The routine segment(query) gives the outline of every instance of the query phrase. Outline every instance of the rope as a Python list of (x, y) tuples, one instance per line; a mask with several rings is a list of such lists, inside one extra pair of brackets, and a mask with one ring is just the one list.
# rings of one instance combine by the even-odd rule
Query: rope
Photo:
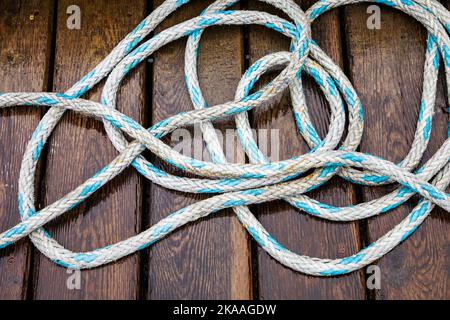
[[(226, 9), (237, 1), (219, 0), (212, 4), (199, 16), (169, 28), (144, 41), (159, 23), (189, 0), (167, 0), (155, 10), (118, 44), (106, 58), (65, 93), (0, 93), (0, 107), (4, 108), (22, 105), (51, 107), (38, 125), (27, 146), (20, 171), (18, 200), (21, 223), (0, 234), (0, 248), (6, 247), (28, 235), (38, 250), (59, 265), (75, 269), (93, 268), (109, 263), (153, 244), (181, 226), (226, 208), (233, 208), (236, 216), (257, 243), (269, 254), (285, 266), (310, 275), (330, 276), (348, 273), (363, 267), (380, 258), (413, 233), (429, 215), (435, 204), (450, 212), (450, 196), (445, 191), (450, 182), (450, 138), (446, 140), (437, 152), (426, 163), (419, 167), (424, 152), (429, 142), (435, 105), (438, 71), (442, 57), (444, 62), (447, 84), (450, 89), (450, 12), (435, 0), (381, 0), (369, 1), (393, 7), (412, 16), (426, 27), (428, 34), (422, 97), (416, 131), (410, 152), (400, 163), (396, 164), (374, 156), (356, 151), (363, 133), (363, 109), (357, 94), (343, 72), (319, 47), (311, 38), (310, 24), (322, 13), (342, 5), (363, 2), (359, 0), (320, 0), (305, 12), (291, 0), (262, 0), (285, 12), (291, 22), (261, 11), (230, 11)], [(88, 252), (73, 252), (60, 245), (42, 226), (78, 205), (130, 165), (152, 182), (167, 188), (184, 192), (217, 194), (172, 213), (145, 231), (120, 242)], [(315, 217), (337, 221), (353, 221), (384, 213), (401, 205), (417, 194), (420, 198), (417, 205), (405, 219), (371, 245), (348, 257), (335, 259), (312, 258), (289, 251), (271, 236), (248, 209), (248, 205), (281, 199)], [(34, 195), (36, 165), (46, 141), (66, 110), (73, 110), (103, 121), (108, 136), (119, 153), (115, 159), (71, 192), (44, 208), (36, 211)], [(200, 39), (205, 28), (217, 25), (260, 24), (291, 38), (291, 51), (270, 54), (255, 62), (244, 74), (238, 86), (234, 100), (220, 105), (208, 106), (202, 94), (197, 75), (197, 59)], [(117, 92), (122, 81), (128, 73), (162, 46), (184, 36), (188, 37), (185, 55), (185, 73), (186, 85), (195, 109), (169, 117), (146, 129), (132, 119), (116, 110)], [(272, 163), (258, 148), (250, 127), (247, 111), (265, 104), (289, 87), (297, 128), (311, 149), (307, 154)], [(398, 182), (398, 188), (383, 197), (352, 206), (337, 207), (311, 199), (306, 194), (324, 184), (336, 175), (357, 184), (375, 186)], [(212, 162), (206, 162), (182, 155), (162, 142), (161, 138), (177, 129), (199, 122)], [(301, 72), (309, 74), (320, 87), (330, 105), (331, 117), (328, 134), (322, 140), (310, 120), (302, 85)], [(212, 122), (223, 117), (234, 117), (240, 142), (250, 160), (249, 164), (227, 163)], [(193, 173), (201, 178), (189, 178), (173, 175), (158, 168), (140, 155), (146, 149), (186, 173)], [(100, 103), (79, 98), (106, 77)], [(261, 89), (254, 91), (253, 86), (264, 73), (276, 69), (282, 69), (276, 78)], [(341, 144), (346, 122), (348, 120), (347, 135)], [(133, 141), (126, 140), (123, 133), (129, 134)], [(308, 175), (303, 174), (312, 169), (316, 169)]]

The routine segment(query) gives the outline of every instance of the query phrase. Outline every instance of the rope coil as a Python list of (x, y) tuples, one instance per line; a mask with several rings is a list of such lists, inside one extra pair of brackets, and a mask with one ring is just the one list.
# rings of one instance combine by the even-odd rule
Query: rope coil
[[(445, 191), (450, 183), (450, 138), (446, 140), (432, 158), (418, 168), (424, 152), (429, 142), (435, 106), (438, 71), (442, 59), (444, 63), (447, 85), (450, 89), (450, 12), (435, 0), (319, 0), (304, 13), (292, 0), (261, 0), (283, 11), (292, 22), (261, 11), (231, 11), (226, 9), (238, 1), (232, 0), (217, 0), (198, 16), (162, 31), (144, 42), (145, 38), (171, 13), (189, 1), (185, 0), (168, 0), (156, 9), (116, 46), (106, 58), (65, 93), (0, 93), (0, 108), (23, 105), (51, 107), (37, 127), (26, 148), (19, 176), (19, 211), (22, 222), (0, 234), (0, 250), (28, 235), (38, 250), (59, 265), (75, 269), (92, 268), (106, 264), (149, 246), (181, 226), (225, 208), (232, 208), (241, 223), (264, 250), (285, 266), (310, 275), (330, 276), (348, 273), (363, 267), (380, 258), (412, 234), (436, 205), (450, 212), (450, 195)], [(352, 85), (342, 71), (311, 38), (310, 25), (319, 15), (338, 6), (361, 2), (373, 2), (391, 6), (412, 16), (426, 27), (428, 34), (422, 97), (416, 131), (410, 153), (398, 164), (356, 151), (363, 133), (363, 107)], [(218, 194), (172, 213), (145, 231), (120, 242), (88, 252), (73, 252), (60, 245), (42, 226), (78, 205), (130, 165), (146, 178), (163, 187), (184, 192)], [(250, 211), (247, 205), (281, 199), (315, 217), (337, 221), (353, 221), (384, 213), (401, 205), (415, 195), (421, 196), (419, 202), (409, 215), (390, 231), (366, 248), (348, 257), (336, 259), (314, 258), (294, 253), (285, 248), (269, 234)], [(37, 163), (47, 140), (67, 108), (102, 120), (110, 140), (120, 153), (113, 161), (64, 197), (39, 210), (34, 207), (34, 182)], [(197, 62), (200, 39), (205, 28), (217, 25), (241, 25), (245, 24), (263, 25), (291, 38), (291, 51), (272, 53), (258, 60), (245, 72), (237, 88), (234, 101), (209, 107), (202, 94), (197, 73)], [(195, 110), (174, 115), (146, 129), (116, 109), (117, 93), (122, 81), (130, 71), (164, 45), (184, 36), (188, 37), (185, 55), (185, 81)], [(251, 130), (247, 112), (268, 102), (289, 87), (297, 128), (311, 149), (309, 153), (273, 163), (259, 150)], [(336, 174), (353, 183), (376, 186), (396, 182), (400, 187), (383, 197), (352, 206), (336, 207), (309, 198), (306, 193), (324, 184)], [(181, 154), (162, 142), (161, 138), (179, 128), (199, 123), (212, 162), (201, 161)], [(302, 86), (302, 72), (309, 74), (319, 86), (330, 105), (331, 115), (329, 130), (325, 138), (320, 138), (311, 122)], [(211, 121), (230, 116), (235, 119), (239, 141), (250, 160), (249, 164), (228, 163)], [(140, 155), (146, 148), (164, 161), (188, 173), (193, 173), (202, 178), (189, 178), (173, 175), (158, 168)], [(100, 103), (79, 98), (106, 77)], [(283, 68), (277, 77), (261, 89), (251, 93), (254, 85), (262, 75), (271, 70)], [(348, 115), (347, 135), (340, 145), (346, 124), (346, 111)], [(134, 141), (128, 142), (122, 133), (127, 133)], [(301, 175), (311, 169), (316, 169), (307, 176)]]

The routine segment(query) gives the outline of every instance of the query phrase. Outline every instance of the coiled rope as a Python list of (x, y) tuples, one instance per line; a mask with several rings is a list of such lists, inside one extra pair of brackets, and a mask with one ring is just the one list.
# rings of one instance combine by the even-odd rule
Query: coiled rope
[[(386, 254), (416, 230), (436, 205), (450, 212), (450, 196), (445, 191), (450, 182), (450, 138), (422, 167), (418, 167), (429, 141), (435, 104), (438, 71), (442, 56), (445, 68), (447, 87), (450, 88), (450, 12), (435, 0), (320, 0), (305, 12), (291, 0), (263, 0), (286, 13), (291, 22), (265, 12), (253, 11), (226, 11), (236, 0), (217, 0), (200, 15), (165, 30), (144, 41), (159, 23), (189, 0), (167, 0), (120, 42), (104, 60), (65, 93), (0, 93), (0, 107), (4, 108), (22, 105), (51, 107), (40, 122), (26, 148), (20, 172), (18, 201), (22, 222), (0, 234), (0, 249), (28, 235), (38, 250), (59, 265), (76, 269), (92, 268), (109, 263), (151, 245), (181, 226), (225, 208), (232, 208), (239, 220), (261, 247), (282, 264), (297, 271), (313, 275), (326, 276), (345, 274), (367, 265)], [(339, 6), (360, 2), (373, 2), (393, 7), (411, 15), (425, 26), (428, 32), (422, 100), (413, 144), (407, 156), (398, 165), (368, 154), (356, 152), (363, 132), (363, 108), (353, 86), (340, 69), (311, 39), (310, 24), (322, 13)], [(185, 192), (218, 194), (172, 213), (145, 231), (120, 242), (88, 252), (73, 252), (63, 247), (43, 228), (45, 224), (75, 207), (130, 165), (149, 180), (164, 187)], [(291, 252), (276, 241), (264, 228), (246, 206), (281, 198), (299, 209), (320, 218), (338, 221), (351, 221), (381, 214), (401, 205), (415, 195), (420, 197), (418, 204), (405, 219), (371, 245), (348, 257), (336, 259), (313, 258)], [(42, 209), (35, 210), (34, 188), (36, 165), (46, 141), (67, 108), (102, 120), (109, 138), (120, 153), (113, 161), (67, 195)], [(238, 25), (259, 24), (277, 31), (292, 39), (290, 51), (270, 54), (255, 62), (244, 74), (238, 86), (234, 101), (209, 107), (203, 97), (197, 74), (197, 54), (202, 33), (205, 28), (216, 25)], [(186, 84), (195, 110), (174, 115), (146, 129), (116, 109), (117, 92), (124, 77), (141, 62), (162, 46), (184, 36), (188, 37), (185, 55), (185, 74)], [(247, 111), (267, 103), (288, 87), (290, 91), (296, 123), (299, 131), (312, 150), (308, 153), (278, 162), (270, 162), (258, 148), (251, 131)], [(310, 198), (305, 194), (322, 185), (336, 174), (353, 183), (376, 186), (396, 182), (400, 187), (383, 197), (353, 206), (335, 207)], [(159, 140), (178, 128), (199, 122), (212, 162), (206, 162), (182, 155)], [(301, 72), (312, 75), (330, 104), (331, 118), (328, 133), (324, 139), (320, 139), (310, 119), (302, 87)], [(251, 164), (228, 164), (211, 121), (230, 116), (235, 118), (239, 140)], [(156, 167), (140, 155), (146, 148), (170, 165), (202, 178), (189, 178), (173, 175)], [(100, 104), (79, 98), (106, 77)], [(266, 71), (284, 68), (274, 80), (261, 89), (251, 93), (255, 83)], [(340, 145), (348, 111), (348, 134)], [(128, 142), (122, 132), (127, 133), (134, 141)], [(315, 169), (310, 175), (301, 175), (311, 169)]]

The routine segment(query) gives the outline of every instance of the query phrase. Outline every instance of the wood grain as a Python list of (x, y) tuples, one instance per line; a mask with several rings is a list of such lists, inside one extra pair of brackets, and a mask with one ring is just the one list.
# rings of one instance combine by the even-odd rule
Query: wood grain
[[(128, 0), (124, 1), (74, 1), (64, 0), (58, 2), (57, 35), (53, 91), (63, 92), (101, 61), (123, 37), (127, 35), (145, 16), (145, 1)], [(49, 230), (64, 246), (77, 251), (84, 251), (107, 245), (127, 238), (137, 233), (140, 228), (142, 193), (141, 179), (133, 169), (129, 168), (123, 173), (74, 210), (50, 224)], [(42, 197), (44, 206), (61, 197), (91, 176), (115, 157), (117, 153), (105, 134), (102, 123), (74, 113), (68, 112), (56, 129), (49, 144), (49, 151)], [(138, 297), (139, 289), (139, 255), (129, 256), (113, 264), (96, 269), (82, 272), (81, 290), (69, 290), (66, 285), (69, 275), (64, 268), (59, 267), (38, 253), (35, 260), (34, 299), (134, 299)], [(142, 124), (144, 111), (144, 66), (140, 66), (127, 77), (122, 85), (118, 99), (118, 109)], [(67, 16), (66, 11), (69, 5), (78, 5), (81, 10), (81, 30), (71, 30), (66, 27)], [(101, 91), (97, 88), (85, 98), (99, 101)]]
[[(65, 286), (70, 274), (34, 250), (26, 239), (0, 252), (0, 299), (252, 299), (449, 299), (450, 237), (447, 232), (450, 220), (443, 210), (435, 209), (425, 223), (405, 242), (377, 262), (381, 269), (381, 290), (366, 292), (363, 270), (335, 278), (314, 278), (291, 271), (273, 260), (250, 240), (230, 209), (184, 227), (149, 249), (107, 266), (82, 273), (81, 290), (70, 290)], [(426, 32), (422, 26), (406, 15), (382, 6), (382, 30), (370, 30), (366, 27), (367, 5), (352, 5), (325, 14), (313, 23), (313, 38), (347, 72), (365, 107), (365, 130), (361, 150), (394, 161), (400, 161), (410, 148), (415, 129), (422, 87)], [(60, 0), (54, 13), (55, 4), (53, 0), (25, 1), (0, 0), (0, 91), (64, 91), (104, 58), (111, 50), (152, 8), (146, 8), (146, 0), (106, 1)], [(124, 239), (141, 231), (142, 219), (146, 228), (171, 212), (206, 197), (170, 191), (143, 180), (133, 169), (128, 169), (77, 208), (48, 226), (48, 230), (64, 245), (73, 250), (85, 251)], [(271, 234), (290, 249), (301, 254), (322, 257), (341, 257), (354, 253), (366, 242), (375, 241), (406, 216), (417, 202), (416, 198), (397, 210), (361, 223), (331, 223), (313, 218), (279, 201), (251, 207)], [(117, 155), (100, 122), (68, 112), (50, 140), (40, 175), (42, 179), (38, 207), (41, 208), (58, 199), (88, 178)], [(200, 50), (199, 69), (201, 87), (210, 106), (231, 100), (245, 66), (268, 53), (289, 49), (289, 41), (264, 27), (213, 27), (205, 33)], [(120, 91), (118, 109), (143, 124), (155, 123), (178, 112), (193, 109), (184, 84), (183, 74), (185, 38), (160, 50), (146, 66), (141, 65), (126, 78)], [(40, 109), (16, 108), (0, 112), (0, 230), (5, 230), (19, 221), (17, 209), (17, 179), (25, 146), (44, 111)], [(283, 159), (306, 152), (308, 148), (296, 130), (287, 92), (271, 106), (251, 113), (252, 126), (259, 129), (278, 129), (279, 158)], [(311, 197), (339, 206), (374, 199), (387, 193), (395, 187), (356, 188), (335, 177), (327, 185), (312, 193)], [(446, 91), (441, 71), (431, 140), (424, 159), (428, 158), (442, 145), (447, 133)], [(313, 122), (323, 138), (330, 123), (328, 105), (317, 86), (305, 75), (305, 88)], [(157, 32), (197, 14), (211, 2), (203, 0), (185, 6), (161, 25)], [(66, 28), (67, 6), (80, 5), (82, 16), (82, 30), (70, 30)], [(282, 14), (256, 1), (244, 1), (243, 6)], [(52, 29), (56, 27), (56, 60), (51, 59)], [(216, 125), (222, 132), (235, 126), (230, 118)], [(85, 97), (99, 101), (101, 85)], [(147, 155), (160, 167), (177, 172), (151, 155)], [(315, 1), (298, 1), (305, 10)], [(153, 0), (153, 7), (160, 5), (164, 0)], [(270, 80), (273, 74), (262, 79), (261, 84)], [(57, 24), (53, 27), (53, 15), (57, 15)], [(165, 142), (177, 144), (168, 137)], [(450, 8), (450, 1), (442, 2)], [(242, 60), (246, 52), (249, 60)]]
[[(51, 48), (51, 33), (53, 9), (53, 1), (28, 1), (0, 0), (0, 91), (47, 91), (49, 60)], [(20, 221), (17, 204), (18, 184), (18, 178), (22, 157), (28, 141), (41, 116), (42, 109), (19, 107), (0, 111), (0, 230), (5, 230)], [(31, 247), (27, 238), (0, 252), (0, 299), (22, 299), (26, 297)]]
[[(404, 158), (410, 148), (413, 138), (417, 120), (422, 88), (426, 33), (424, 27), (403, 13), (381, 6), (381, 30), (370, 30), (366, 27), (367, 5), (357, 5), (345, 9), (345, 29), (350, 63), (349, 68), (352, 81), (363, 103), (365, 114), (365, 130), (361, 150), (397, 162)], [(435, 209), (421, 227), (406, 241), (378, 262), (381, 269), (381, 289), (371, 293), (377, 299), (448, 299), (450, 295), (448, 282), (450, 261), (449, 256), (450, 237), (448, 231), (450, 220), (443, 210)], [(436, 113), (433, 119), (433, 128), (429, 146), (424, 159), (428, 159), (442, 144), (446, 137), (448, 116), (445, 112), (446, 105), (442, 79), (440, 80), (437, 102)], [(385, 215), (370, 220), (368, 224), (368, 236), (370, 243), (382, 236), (410, 212), (417, 202), (415, 199)], [(393, 186), (388, 187), (364, 188), (362, 192), (364, 202), (377, 198), (391, 191)]]
[[(232, 211), (228, 210), (189, 225), (167, 237), (150, 249), (149, 263), (148, 267), (149, 277), (147, 299), (231, 299), (251, 298), (250, 267), (249, 249), (246, 234), (236, 220)], [(221, 27), (206, 31), (200, 48), (199, 69), (200, 84), (207, 102), (212, 105), (233, 99), (235, 89), (242, 73), (243, 44), (241, 30), (237, 27)], [(160, 49), (154, 56), (153, 100), (152, 122), (155, 123), (175, 113), (193, 109), (184, 84), (184, 54), (185, 38)], [(175, 210), (204, 198), (203, 196), (189, 195), (164, 189), (156, 185), (151, 185), (150, 192), (148, 197), (149, 221), (151, 225)], [(199, 14), (208, 3), (207, 1), (197, 1), (184, 7), (160, 25), (157, 31), (161, 31), (169, 26)], [(223, 129), (231, 126), (230, 121), (222, 121), (219, 128)], [(158, 0), (154, 4), (156, 8), (162, 1)]]
[[(256, 206), (254, 210), (270, 233), (289, 249), (302, 255), (329, 258), (344, 257), (357, 251), (360, 247), (358, 223), (332, 223), (316, 219), (291, 207), (285, 202), (278, 201)], [(322, 278), (306, 276), (284, 267), (271, 258), (259, 248), (257, 261), (259, 294), (261, 299), (365, 299), (365, 291), (362, 271), (335, 278)], [(255, 110), (253, 125), (257, 129), (270, 128), (279, 130), (279, 159), (285, 159), (307, 152), (308, 148), (296, 129), (290, 101), (287, 92), (270, 109)], [(341, 37), (338, 12), (334, 11), (319, 18), (313, 25), (313, 37), (338, 65), (342, 66)], [(249, 29), (249, 47), (250, 63), (269, 53), (289, 49), (289, 41), (271, 30), (256, 26)], [(327, 131), (329, 120), (329, 108), (318, 87), (304, 75), (307, 101), (313, 122), (318, 130), (322, 138)], [(355, 203), (355, 192), (351, 185), (335, 177), (325, 186), (310, 194), (314, 198), (329, 204), (340, 206)], [(301, 5), (305, 9), (311, 5), (313, 1), (301, 1)], [(259, 4), (250, 8), (263, 8)], [(272, 11), (269, 7), (264, 6), (265, 10)]]

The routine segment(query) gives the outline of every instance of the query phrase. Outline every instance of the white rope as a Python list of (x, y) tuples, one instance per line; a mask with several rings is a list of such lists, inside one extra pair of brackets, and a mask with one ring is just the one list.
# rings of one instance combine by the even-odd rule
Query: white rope
[[(96, 267), (116, 260), (149, 246), (181, 226), (225, 208), (232, 208), (239, 220), (261, 247), (282, 264), (298, 271), (312, 275), (329, 276), (351, 272), (369, 264), (391, 250), (416, 230), (436, 205), (450, 212), (450, 195), (444, 192), (450, 182), (450, 138), (422, 167), (417, 168), (428, 145), (435, 105), (438, 69), (442, 58), (445, 68), (447, 84), (450, 89), (450, 13), (435, 0), (395, 0), (367, 1), (388, 5), (411, 15), (427, 28), (428, 34), (422, 100), (414, 141), (408, 155), (398, 165), (368, 154), (356, 152), (363, 132), (363, 107), (350, 82), (336, 64), (311, 40), (310, 25), (321, 13), (341, 5), (362, 2), (358, 0), (320, 0), (304, 13), (292, 0), (262, 0), (285, 12), (291, 21), (260, 11), (223, 11), (237, 1), (217, 0), (199, 16), (162, 31), (144, 42), (144, 38), (163, 20), (188, 0), (167, 0), (142, 22), (97, 66), (65, 93), (0, 93), (0, 107), (4, 108), (22, 105), (51, 107), (40, 122), (26, 148), (19, 177), (19, 209), (22, 222), (0, 234), (0, 249), (5, 247), (28, 235), (39, 251), (60, 265), (79, 269)], [(63, 247), (42, 228), (45, 224), (75, 207), (130, 165), (151, 181), (166, 188), (185, 192), (218, 194), (172, 213), (145, 231), (120, 242), (88, 252), (73, 252)], [(295, 207), (319, 218), (338, 221), (354, 221), (383, 213), (401, 205), (415, 195), (420, 197), (418, 204), (404, 220), (371, 245), (348, 257), (336, 259), (312, 258), (289, 251), (276, 241), (264, 228), (246, 206), (282, 198)], [(113, 144), (120, 153), (112, 162), (64, 197), (40, 210), (35, 209), (34, 188), (36, 165), (44, 145), (67, 108), (102, 120)], [(278, 31), (292, 40), (291, 51), (269, 54), (255, 62), (244, 74), (238, 86), (234, 101), (209, 107), (202, 94), (197, 75), (197, 54), (203, 29), (215, 25), (238, 25), (259, 24)], [(134, 68), (162, 46), (183, 36), (188, 36), (185, 57), (185, 73), (186, 85), (195, 110), (178, 114), (159, 122), (147, 130), (130, 118), (116, 110), (117, 92), (124, 77)], [(258, 148), (251, 131), (247, 111), (267, 103), (289, 86), (297, 128), (311, 149), (309, 153), (278, 162), (270, 162)], [(322, 185), (336, 174), (354, 183), (366, 185), (400, 184), (396, 190), (378, 199), (348, 207), (335, 207), (309, 198), (306, 193)], [(159, 140), (178, 128), (199, 122), (212, 162), (206, 162), (182, 155)], [(331, 119), (328, 133), (322, 141), (310, 120), (301, 81), (302, 71), (311, 75), (320, 87), (330, 105)], [(250, 160), (250, 164), (227, 163), (212, 123), (216, 118), (235, 117), (239, 140)], [(156, 167), (140, 155), (146, 148), (166, 162), (186, 172), (193, 173), (202, 178), (188, 178), (170, 174)], [(256, 81), (268, 70), (284, 68), (275, 79), (260, 90), (250, 93)], [(106, 77), (101, 104), (79, 98)], [(347, 135), (340, 146), (348, 110)], [(129, 142), (124, 138), (123, 131), (136, 140)], [(316, 170), (307, 176), (302, 175), (310, 169)]]

